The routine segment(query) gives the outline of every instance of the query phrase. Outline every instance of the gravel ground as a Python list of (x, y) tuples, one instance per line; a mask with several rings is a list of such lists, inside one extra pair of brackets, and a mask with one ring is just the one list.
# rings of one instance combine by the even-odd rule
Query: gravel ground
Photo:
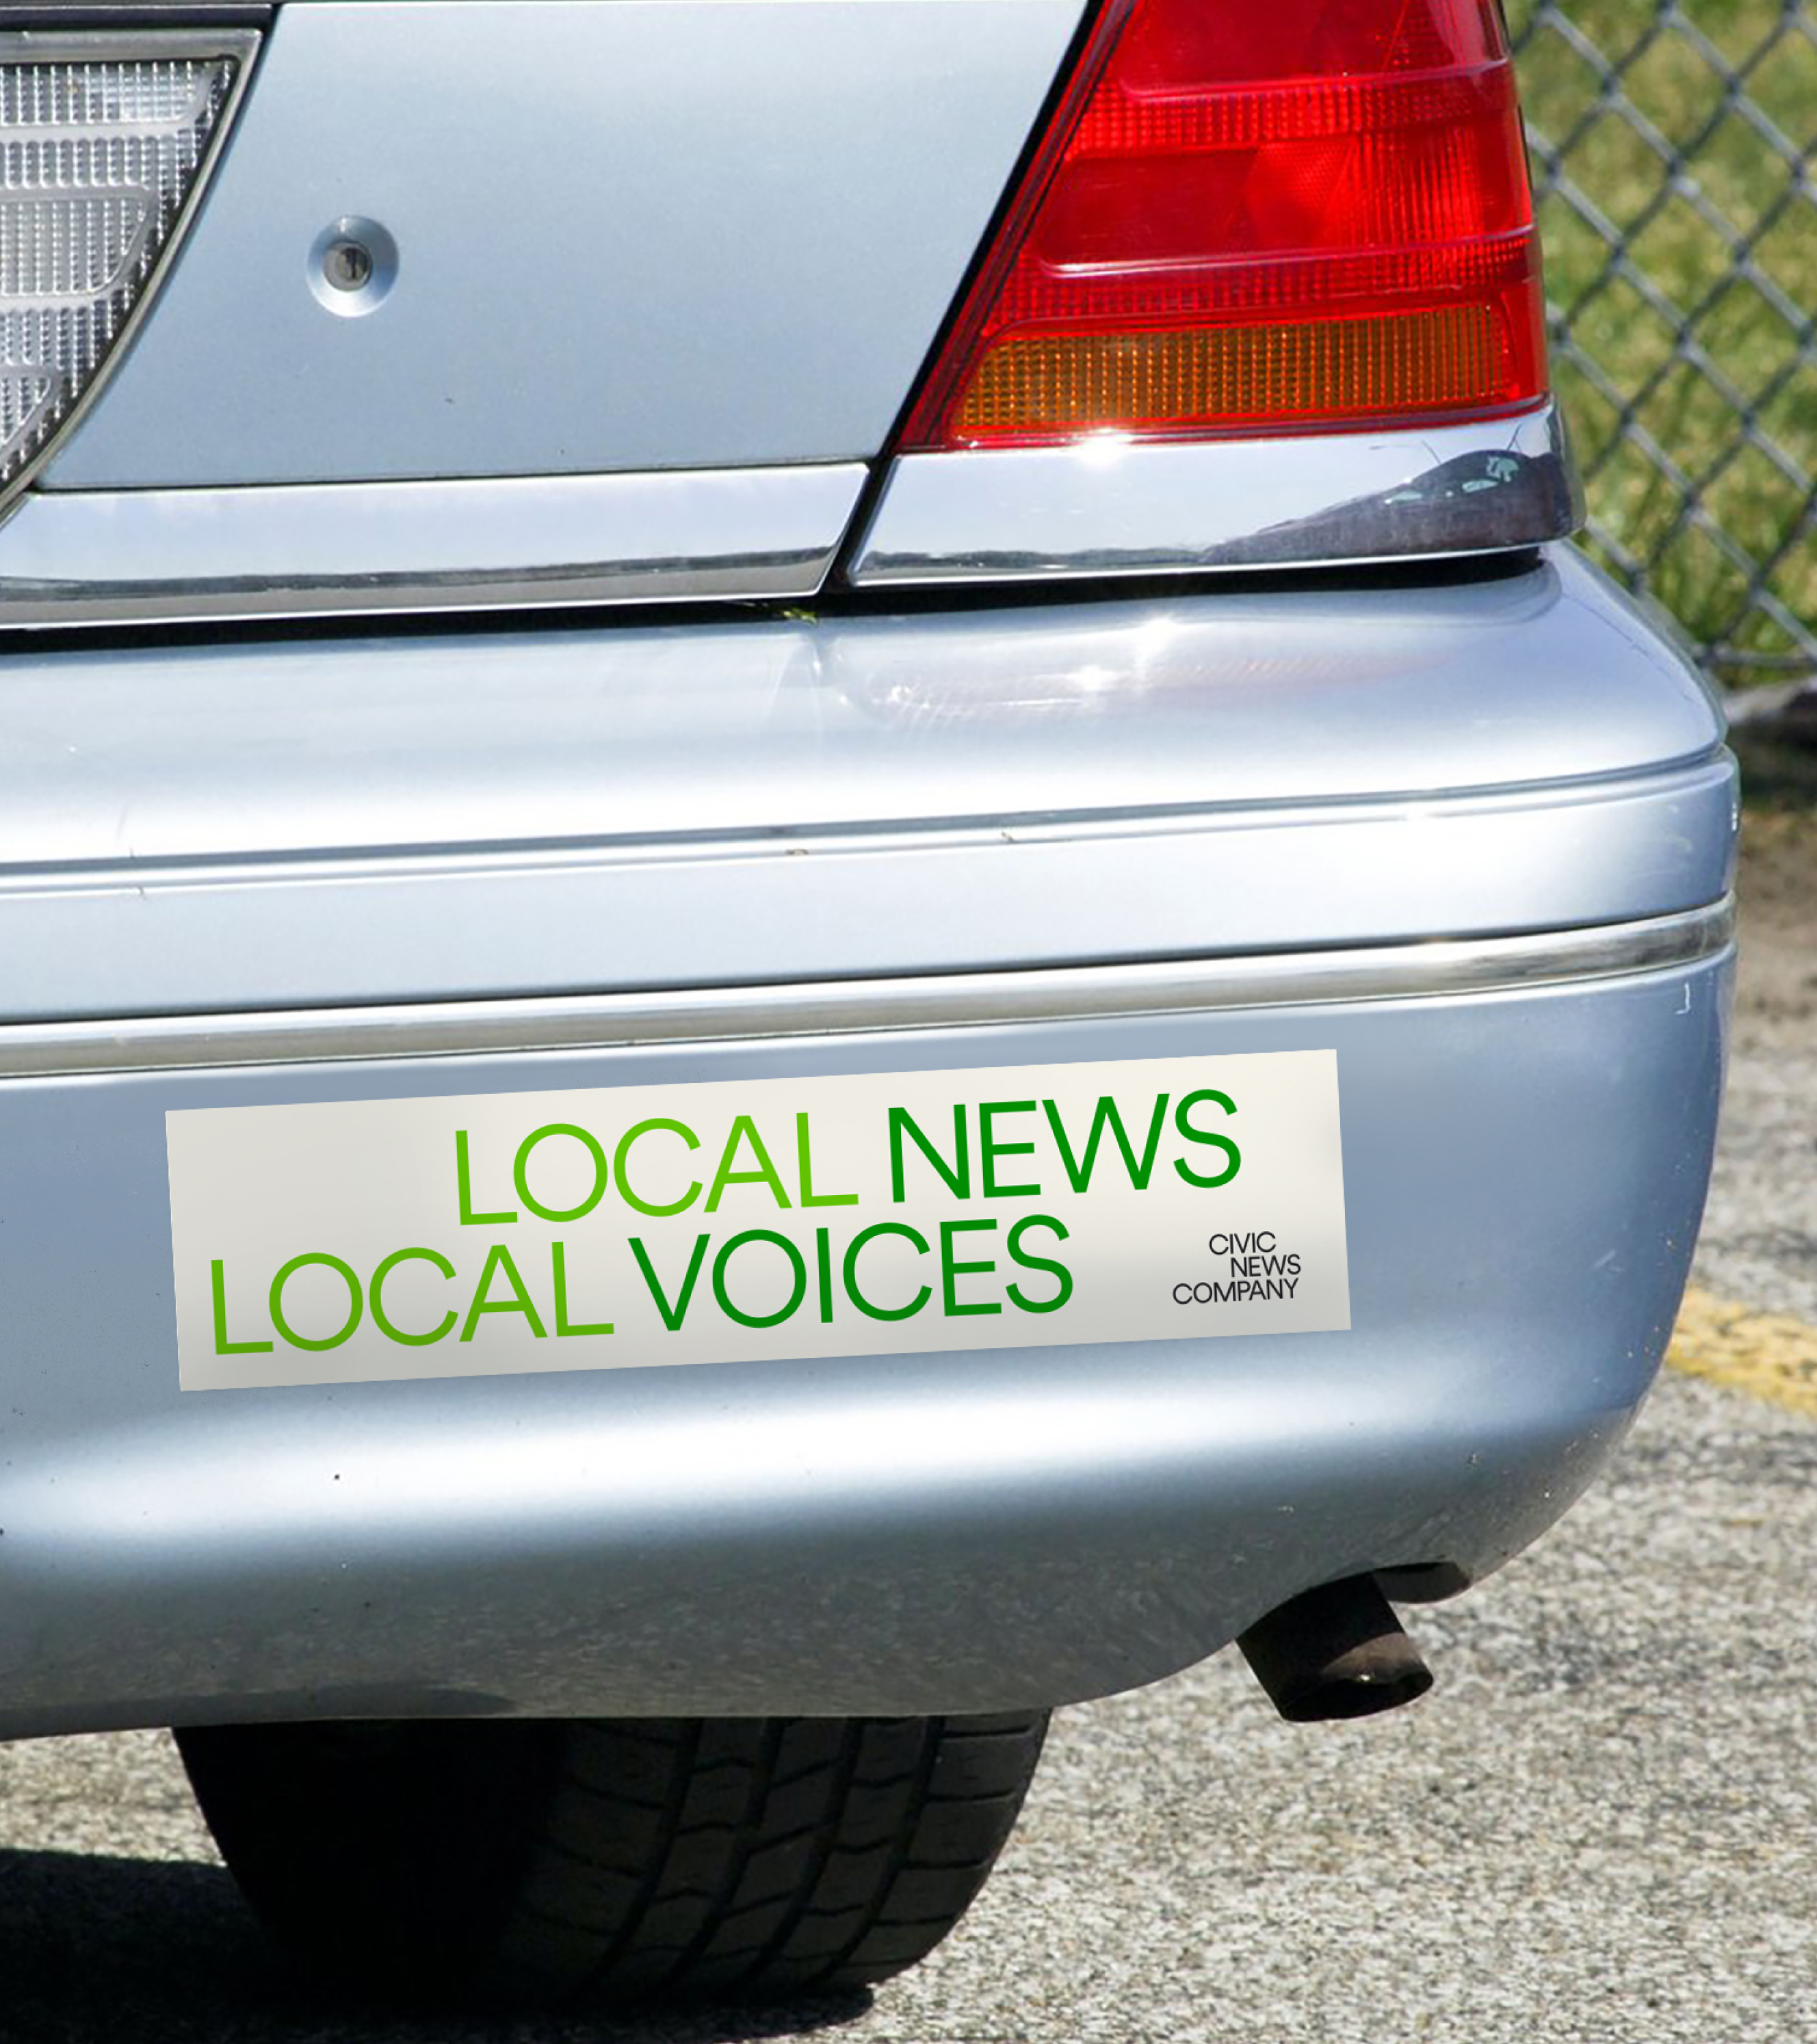
[(1698, 1278), (1713, 1290), (1765, 1311), (1790, 1312), (1817, 1323), (1817, 736), (1802, 750), (1757, 743), (1742, 749), (1751, 801), (1744, 829), (1740, 981), (1719, 1162), (1700, 1243)]
[[(695, 2044), (815, 2034), (857, 2044), (1112, 2044), (1157, 2039), (1375, 2044), (1382, 2037), (1467, 2044), (1790, 2044), (1817, 2032), (1817, 1789), (1809, 1763), (1817, 1674), (1810, 1558), (1817, 1550), (1817, 1424), (1708, 1385), (1674, 1377), (1661, 1386), (1615, 1471), (1538, 1550), (1462, 1602), (1418, 1616), (1440, 1689), (1416, 1709), (1359, 1727), (1293, 1728), (1277, 1723), (1231, 1655), (1145, 1692), (1062, 1714), (1020, 1834), (968, 1923), (927, 1966), (869, 1997), (752, 2020), (682, 2019), (618, 2027), (627, 2044)], [(0, 1749), (0, 2036), (10, 2044), (578, 2044), (603, 2027), (564, 2019), (466, 2027), (334, 2008), (277, 1969), (243, 1915), (190, 1807), (167, 1741), (147, 1733)], [(1698, 1276), (1713, 1290), (1817, 1319), (1817, 1173), (1811, 1172), (1817, 960), (1817, 833), (1797, 790), (1750, 820), (1746, 881), (1747, 960), (1721, 1168)]]

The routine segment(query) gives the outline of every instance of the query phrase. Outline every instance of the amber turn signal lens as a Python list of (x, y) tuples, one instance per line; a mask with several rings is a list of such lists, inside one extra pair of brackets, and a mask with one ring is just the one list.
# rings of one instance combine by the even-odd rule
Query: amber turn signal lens
[(1487, 308), (1462, 305), (1420, 313), (1290, 325), (1007, 339), (992, 348), (966, 387), (954, 422), (959, 438), (981, 440), (1006, 429), (1101, 430), (1113, 426), (1138, 432), (1188, 425), (1212, 428), (1391, 416), (1429, 405), (1472, 403), (1496, 373), (1496, 335)]

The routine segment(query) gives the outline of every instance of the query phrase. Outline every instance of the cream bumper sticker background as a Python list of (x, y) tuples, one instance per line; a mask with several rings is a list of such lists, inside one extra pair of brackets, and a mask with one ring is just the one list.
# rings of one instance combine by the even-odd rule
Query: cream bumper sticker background
[(1350, 1323), (1336, 1056), (1331, 1051), (181, 1111), (167, 1114), (180, 1380), (188, 1390), (1346, 1329)]

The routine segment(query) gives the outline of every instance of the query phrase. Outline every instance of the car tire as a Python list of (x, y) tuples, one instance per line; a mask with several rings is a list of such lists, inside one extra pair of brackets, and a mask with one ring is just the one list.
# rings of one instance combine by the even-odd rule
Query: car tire
[(1045, 1712), (968, 1718), (424, 1721), (217, 1727), (179, 1731), (176, 1739), (205, 1817), (244, 1894), (271, 1931), (308, 1966), (370, 1990), (419, 2000), (519, 2003), (576, 1999), (606, 2006), (651, 1999), (772, 1999), (865, 1987), (917, 1961), (947, 1934), (975, 1897), (1015, 1822), (1042, 1747)]

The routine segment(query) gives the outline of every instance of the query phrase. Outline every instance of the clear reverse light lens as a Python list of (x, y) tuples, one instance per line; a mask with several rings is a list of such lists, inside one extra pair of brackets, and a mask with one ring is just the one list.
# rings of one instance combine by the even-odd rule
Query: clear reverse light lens
[(252, 46), (251, 39), (167, 34), (136, 39), (140, 55), (114, 39), (0, 37), (0, 498), (12, 493), (73, 411), (127, 328), (175, 236), (221, 130)]

